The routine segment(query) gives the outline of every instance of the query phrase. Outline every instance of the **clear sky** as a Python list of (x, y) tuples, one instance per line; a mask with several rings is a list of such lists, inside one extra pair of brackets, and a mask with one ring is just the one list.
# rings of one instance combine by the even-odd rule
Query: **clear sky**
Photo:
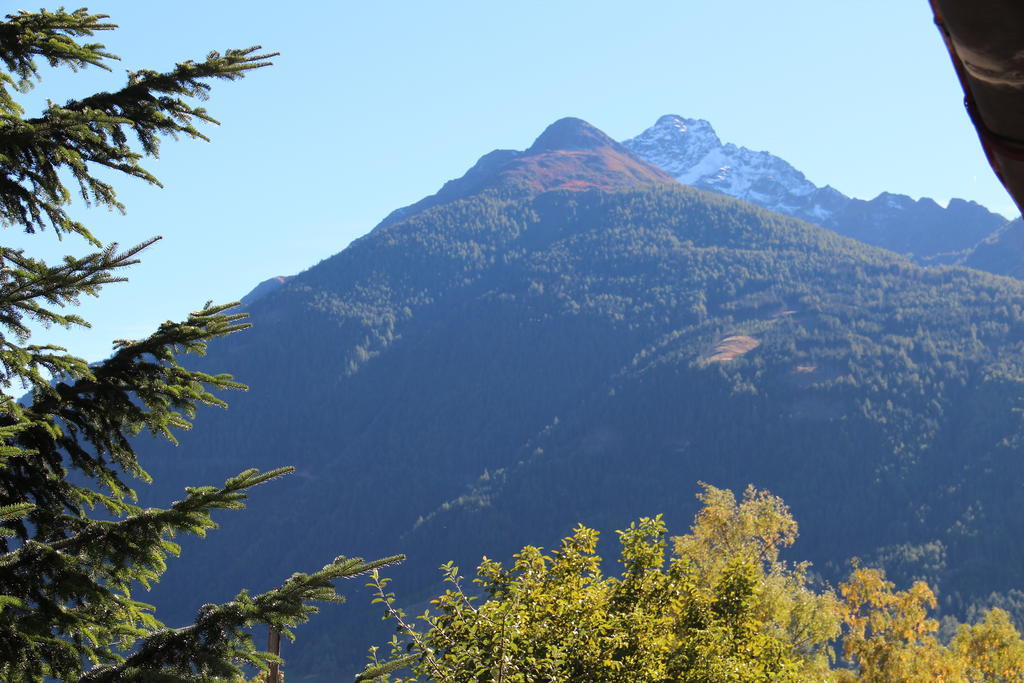
[[(547, 124), (565, 115), (583, 118), (618, 140), (634, 136), (667, 113), (710, 120), (723, 141), (774, 152), (816, 182), (865, 199), (887, 190), (946, 202), (952, 197), (971, 199), (1003, 214), (1014, 215), (1012, 202), (992, 175), (962, 106), (962, 95), (925, 0), (840, 2), (816, 0), (638, 0), (611, 3), (602, 0), (379, 2), (308, 0), (290, 9), (262, 0), (177, 0), (173, 3), (108, 0), (90, 6), (122, 27), (99, 38), (124, 60), (111, 75), (94, 70), (46, 80), (35, 96), (59, 101), (121, 86), (124, 68), (164, 68), (212, 50), (257, 44), (282, 53), (273, 66), (239, 82), (217, 84), (207, 108), (224, 125), (207, 129), (211, 143), (169, 141), (151, 168), (166, 186), (158, 190), (127, 179), (120, 184), (127, 217), (94, 210), (83, 215), (99, 238), (131, 245), (155, 234), (165, 236), (129, 274), (131, 283), (111, 286), (81, 310), (95, 328), (72, 334), (44, 330), (33, 341), (59, 343), (92, 360), (106, 356), (113, 338), (143, 336), (162, 320), (181, 317), (207, 300), (235, 300), (268, 276), (296, 273), (341, 250), (394, 209), (432, 193), (493, 148), (525, 149)], [(45, 233), (24, 240), (8, 228), (7, 241), (52, 255), (79, 247)]]

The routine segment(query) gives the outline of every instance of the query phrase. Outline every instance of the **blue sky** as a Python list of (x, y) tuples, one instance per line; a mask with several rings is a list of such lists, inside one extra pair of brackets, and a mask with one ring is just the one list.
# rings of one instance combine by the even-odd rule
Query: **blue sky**
[[(124, 59), (110, 75), (95, 70), (47, 79), (33, 97), (60, 100), (121, 86), (124, 68), (164, 68), (215, 49), (257, 44), (282, 53), (274, 66), (237, 83), (217, 84), (207, 108), (224, 124), (207, 130), (212, 143), (168, 142), (160, 159), (149, 165), (166, 186), (158, 190), (127, 179), (120, 184), (128, 216), (92, 210), (82, 215), (102, 240), (133, 244), (155, 234), (165, 236), (130, 273), (131, 283), (107, 287), (100, 300), (85, 303), (81, 313), (95, 325), (87, 332), (42, 331), (33, 341), (59, 343), (88, 358), (104, 357), (113, 338), (143, 336), (162, 320), (180, 317), (205, 302), (237, 299), (266, 277), (300, 271), (340, 250), (392, 210), (433, 192), (493, 148), (524, 148), (551, 122), (566, 115), (582, 117), (617, 139), (632, 137), (667, 112), (710, 120), (722, 140), (778, 154), (820, 185), (828, 184), (851, 196), (869, 198), (887, 190), (940, 201), (963, 196), (1010, 216), (1013, 204), (989, 170), (962, 105), (962, 96), (926, 1), (867, 0), (853, 4), (802, 0), (779, 2), (692, 0), (462, 2), (305, 2), (290, 10), (270, 2), (176, 0), (173, 4), (112, 0), (90, 6), (122, 27), (99, 38)], [(23, 239), (9, 230), (7, 240), (50, 255), (82, 250), (72, 240), (57, 243), (50, 233)]]

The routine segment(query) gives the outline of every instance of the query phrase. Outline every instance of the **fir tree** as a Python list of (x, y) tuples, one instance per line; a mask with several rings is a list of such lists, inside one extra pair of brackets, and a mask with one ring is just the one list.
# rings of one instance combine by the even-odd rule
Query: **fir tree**
[(397, 556), (371, 562), (340, 557), (313, 574), (295, 574), (278, 588), (254, 597), (243, 591), (229, 604), (203, 606), (193, 624), (177, 629), (164, 627), (134, 592), (161, 577), (167, 557), (179, 551), (171, 539), (180, 532), (202, 535), (213, 526), (211, 510), (241, 508), (248, 489), (288, 473), (289, 467), (263, 472), (249, 469), (219, 486), (196, 486), (166, 509), (140, 508), (132, 481), (149, 479), (133, 448), (130, 438), (143, 431), (175, 441), (173, 430), (187, 429), (199, 405), (225, 405), (215, 391), (245, 388), (228, 376), (194, 372), (178, 362), (182, 353), (203, 353), (209, 340), (245, 329), (244, 314), (209, 304), (182, 323), (166, 322), (147, 339), (115, 341), (112, 357), (92, 365), (57, 346), (28, 343), (34, 327), (87, 325), (72, 312), (81, 295), (98, 295), (101, 286), (124, 280), (121, 274), (154, 239), (127, 249), (104, 244), (68, 212), (75, 195), (87, 204), (124, 211), (111, 184), (94, 174), (102, 166), (156, 185), (160, 183), (140, 163), (157, 154), (164, 136), (206, 139), (195, 125), (217, 122), (194, 101), (205, 100), (213, 79), (235, 80), (269, 64), (273, 55), (256, 47), (213, 52), (201, 61), (184, 61), (168, 71), (132, 71), (124, 88), (49, 106), (38, 116), (28, 118), (17, 100), (40, 79), (39, 63), (71, 69), (102, 68), (116, 58), (90, 37), (115, 28), (104, 14), (59, 10), (9, 14), (0, 25), (0, 219), (6, 227), (82, 238), (95, 247), (94, 253), (51, 263), (0, 245), (0, 451), (0, 677), (4, 680), (170, 681), (236, 679), (246, 664), (265, 667), (277, 658), (256, 648), (246, 628), (259, 624), (287, 630), (317, 610), (312, 601), (341, 601), (332, 583), (401, 559)]

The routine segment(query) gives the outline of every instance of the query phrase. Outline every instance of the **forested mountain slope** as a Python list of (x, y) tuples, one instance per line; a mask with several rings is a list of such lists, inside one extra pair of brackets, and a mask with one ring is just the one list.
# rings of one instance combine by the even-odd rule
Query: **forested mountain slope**
[[(151, 448), (146, 463), (162, 487), (221, 479), (245, 467), (296, 464), (299, 475), (254, 494), (246, 516), (226, 516), (216, 544), (190, 543), (153, 598), (186, 614), (246, 584), (257, 590), (285, 570), (342, 554), (369, 556), (406, 552), (394, 588), (411, 602), (423, 599), (446, 559), (471, 567), (484, 555), (502, 557), (528, 543), (550, 544), (580, 522), (608, 530), (662, 511), (675, 532), (691, 518), (698, 480), (740, 490), (749, 482), (784, 496), (803, 528), (795, 556), (811, 559), (827, 577), (844, 571), (851, 555), (888, 563), (898, 580), (925, 575), (938, 585), (945, 609), (960, 612), (995, 590), (1006, 596), (1024, 583), (1024, 556), (1014, 540), (1022, 534), (1021, 409), (1024, 405), (1024, 284), (962, 268), (920, 268), (903, 258), (743, 202), (675, 184), (577, 120), (563, 125), (570, 149), (541, 145), (483, 170), (489, 179), (518, 173), (512, 186), (489, 180), (394, 216), (343, 251), (250, 302), (253, 328), (214, 346), (201, 367), (233, 373), (252, 389), (229, 397), (229, 411), (202, 414), (177, 453)], [(358, 667), (368, 645), (381, 642), (365, 592), (353, 585), (349, 602), (298, 630), (300, 646), (287, 651), (290, 681), (312, 671), (328, 676)]]

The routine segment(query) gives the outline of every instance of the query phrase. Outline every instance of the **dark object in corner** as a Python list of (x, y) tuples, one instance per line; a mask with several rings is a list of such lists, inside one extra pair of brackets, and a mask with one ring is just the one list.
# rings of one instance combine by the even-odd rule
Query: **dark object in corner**
[(1024, 207), (1024, 3), (1014, 0), (930, 0), (935, 19), (944, 39), (965, 94), (965, 104), (991, 166), (1020, 209)]

